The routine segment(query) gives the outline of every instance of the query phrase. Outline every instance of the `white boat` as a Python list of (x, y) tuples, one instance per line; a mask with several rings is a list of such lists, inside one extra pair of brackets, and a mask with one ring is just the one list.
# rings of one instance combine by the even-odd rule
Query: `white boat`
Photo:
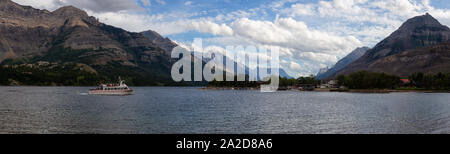
[(89, 95), (131, 95), (133, 91), (133, 90), (126, 85), (123, 80), (120, 79), (120, 76), (119, 79), (119, 84), (101, 84), (98, 88), (89, 90)]

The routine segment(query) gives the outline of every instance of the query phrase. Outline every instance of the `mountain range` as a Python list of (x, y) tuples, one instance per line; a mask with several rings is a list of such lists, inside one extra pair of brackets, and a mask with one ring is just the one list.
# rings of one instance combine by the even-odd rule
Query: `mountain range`
[(4, 65), (9, 65), (25, 63), (28, 64), (34, 64), (40, 62), (45, 62), (56, 63), (62, 65), (69, 63), (82, 64), (89, 67), (98, 73), (110, 78), (121, 76), (125, 78), (130, 78), (134, 84), (145, 85), (158, 85), (170, 82), (170, 69), (173, 61), (170, 57), (171, 50), (176, 44), (154, 32), (135, 33), (101, 23), (95, 18), (89, 15), (85, 12), (72, 6), (63, 7), (51, 12), (17, 4), (9, 0), (0, 0), (0, 62)]
[[(96, 74), (97, 78), (114, 81), (117, 76), (120, 76), (132, 85), (170, 85), (175, 84), (170, 75), (171, 67), (175, 60), (170, 57), (172, 49), (176, 47), (176, 43), (154, 31), (150, 30), (139, 33), (129, 32), (125, 30), (99, 22), (95, 17), (90, 16), (84, 11), (72, 6), (66, 6), (51, 12), (46, 10), (41, 10), (33, 8), (29, 6), (23, 6), (9, 0), (0, 0), (0, 35), (0, 63), (2, 67), (9, 68), (21, 66), (27, 66), (30, 68), (24, 68), (29, 72), (45, 72), (54, 67), (59, 67), (67, 69), (78, 70)], [(279, 73), (284, 77), (289, 77), (282, 68)], [(10, 77), (6, 76), (2, 76), (4, 82), (9, 82)], [(28, 78), (43, 78), (36, 75)], [(59, 71), (53, 70), (53, 73), (47, 72), (46, 75), (54, 73)], [(77, 78), (82, 78), (87, 75), (82, 75)], [(60, 73), (59, 78), (65, 75)], [(9, 76), (18, 76), (13, 74)]]
[[(23, 6), (8, 0), (0, 0), (0, 65), (4, 68), (15, 68), (19, 66), (25, 67), (25, 72), (14, 73), (15, 69), (5, 70), (9, 76), (0, 76), (0, 83), (10, 82), (12, 76), (28, 76), (34, 72), (40, 73), (44, 72), (47, 78), (58, 76), (62, 77), (65, 73), (53, 74), (62, 70), (54, 70), (50, 73), (45, 71), (54, 68), (76, 70), (87, 73), (76, 77), (72, 80), (79, 80), (91, 74), (97, 75), (96, 79), (113, 80), (118, 76), (122, 76), (130, 85), (169, 85), (174, 84), (170, 75), (171, 67), (175, 60), (170, 57), (171, 50), (178, 45), (169, 39), (162, 36), (156, 32), (151, 30), (139, 33), (131, 32), (99, 22), (95, 17), (89, 16), (86, 12), (72, 6), (63, 7), (53, 11), (35, 9), (29, 6)], [(352, 52), (341, 60), (331, 69), (323, 69), (318, 75), (319, 80), (363, 70), (377, 72), (383, 72), (400, 76), (407, 76), (417, 72), (431, 73), (444, 72), (450, 72), (450, 29), (428, 14), (408, 19), (399, 29), (370, 49), (366, 47), (359, 48)], [(281, 68), (280, 75), (291, 79)], [(29, 77), (23, 79), (30, 81)]]
[(347, 66), (357, 60), (367, 52), (370, 48), (368, 47), (360, 47), (354, 50), (349, 54), (340, 60), (331, 68), (325, 68), (321, 69), (317, 75), (316, 74), (316, 79), (320, 80), (329, 78), (330, 77), (334, 75), (334, 74)]
[(450, 72), (450, 29), (446, 26), (442, 25), (439, 21), (432, 17), (430, 14), (426, 13), (425, 15), (415, 17), (408, 20), (402, 24), (400, 28), (369, 50), (360, 58), (339, 71), (334, 76), (350, 73), (363, 70), (374, 72), (381, 72), (406, 77), (417, 72), (429, 73)]

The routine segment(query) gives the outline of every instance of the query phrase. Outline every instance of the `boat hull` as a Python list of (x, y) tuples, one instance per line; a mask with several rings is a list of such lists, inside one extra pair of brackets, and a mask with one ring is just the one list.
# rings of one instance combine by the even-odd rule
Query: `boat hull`
[(132, 95), (133, 90), (90, 90), (89, 93), (89, 95), (120, 95), (118, 96), (123, 95)]

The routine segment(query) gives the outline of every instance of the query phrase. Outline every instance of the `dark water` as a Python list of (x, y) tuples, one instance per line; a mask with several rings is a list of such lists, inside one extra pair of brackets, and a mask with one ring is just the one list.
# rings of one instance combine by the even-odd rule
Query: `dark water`
[(355, 93), (339, 93), (287, 91), (274, 93), (261, 93), (257, 91), (231, 91), (200, 90), (197, 88), (183, 88), (161, 87), (135, 88), (135, 95), (122, 97), (118, 96), (91, 96), (81, 94), (90, 88), (80, 87), (0, 87), (0, 133), (450, 133), (450, 94), (428, 93), (359, 94)]

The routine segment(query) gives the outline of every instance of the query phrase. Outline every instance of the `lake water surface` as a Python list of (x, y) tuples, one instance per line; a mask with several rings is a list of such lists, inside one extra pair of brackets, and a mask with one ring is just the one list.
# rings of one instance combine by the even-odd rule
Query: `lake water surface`
[(262, 93), (258, 91), (220, 90), (203, 90), (191, 87), (136, 87), (134, 96), (93, 96), (84, 94), (90, 88), (84, 87), (0, 87), (0, 133), (131, 133), (154, 133), (158, 134), (173, 133), (262, 133), (397, 133), (450, 133), (450, 94), (438, 93), (401, 93), (379, 94), (284, 91), (272, 93)]

